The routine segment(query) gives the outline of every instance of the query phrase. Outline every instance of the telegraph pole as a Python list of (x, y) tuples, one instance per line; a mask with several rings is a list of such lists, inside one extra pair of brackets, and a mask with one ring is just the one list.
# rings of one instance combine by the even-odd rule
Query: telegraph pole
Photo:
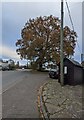
[(63, 54), (63, 13), (64, 15), (63, 8), (63, 0), (61, 0), (61, 25), (60, 38), (60, 80), (62, 87), (64, 84), (64, 76), (63, 63), (63, 57), (64, 59)]

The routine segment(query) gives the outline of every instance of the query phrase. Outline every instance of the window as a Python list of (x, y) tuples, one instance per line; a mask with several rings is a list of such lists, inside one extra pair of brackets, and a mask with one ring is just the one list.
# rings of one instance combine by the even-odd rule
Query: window
[(67, 74), (67, 66), (65, 66), (64, 69), (64, 74)]

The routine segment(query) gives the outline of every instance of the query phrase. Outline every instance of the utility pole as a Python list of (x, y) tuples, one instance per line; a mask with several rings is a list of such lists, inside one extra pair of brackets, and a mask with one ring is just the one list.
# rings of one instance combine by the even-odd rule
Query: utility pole
[(84, 60), (84, 54), (81, 54), (81, 64)]
[(60, 40), (60, 80), (62, 87), (64, 84), (64, 72), (63, 67), (64, 69), (63, 64), (63, 57), (64, 59), (63, 54), (63, 13), (64, 15), (63, 8), (63, 0), (61, 0), (61, 26), (60, 37), (61, 35)]

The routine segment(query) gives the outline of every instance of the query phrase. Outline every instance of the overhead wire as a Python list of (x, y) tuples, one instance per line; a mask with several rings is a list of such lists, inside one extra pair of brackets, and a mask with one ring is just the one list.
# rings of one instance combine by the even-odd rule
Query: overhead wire
[[(65, 0), (66, 5), (68, 12), (71, 23), (73, 31), (74, 31), (74, 26), (71, 15), (68, 3), (67, 4), (67, 0)], [(80, 47), (78, 42), (77, 40), (77, 45), (80, 53), (81, 55), (81, 52)]]
[(67, 4), (67, 0), (65, 0), (68, 12), (71, 23), (73, 31), (74, 29), (74, 27), (71, 15), (68, 3)]

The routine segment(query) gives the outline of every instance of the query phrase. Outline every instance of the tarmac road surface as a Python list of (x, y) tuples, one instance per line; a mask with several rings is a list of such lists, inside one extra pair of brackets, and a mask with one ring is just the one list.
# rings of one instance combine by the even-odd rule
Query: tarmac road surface
[(37, 106), (37, 91), (41, 85), (47, 81), (48, 79), (48, 73), (44, 73), (32, 71), (4, 71), (2, 74), (2, 86), (3, 90), (2, 99), (2, 118), (39, 118)]

